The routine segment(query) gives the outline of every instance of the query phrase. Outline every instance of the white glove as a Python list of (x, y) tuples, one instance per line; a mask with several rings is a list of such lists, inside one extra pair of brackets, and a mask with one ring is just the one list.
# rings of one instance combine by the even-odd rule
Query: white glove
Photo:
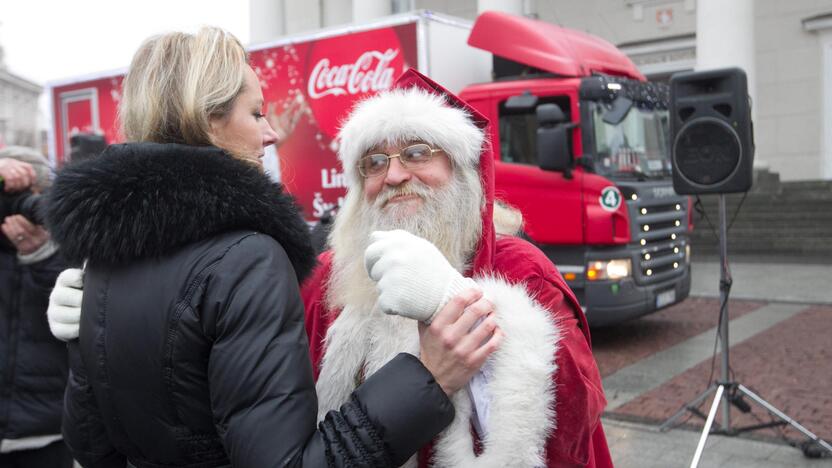
[(379, 296), (378, 304), (383, 312), (402, 316), (429, 323), (437, 312), (453, 297), (465, 289), (471, 288), (480, 289), (472, 279), (464, 277), (451, 266), (441, 252), (430, 242), (403, 230), (392, 231), (376, 231), (371, 234), (371, 243), (365, 251), (365, 267), (370, 278), (375, 281)]
[(67, 341), (78, 338), (79, 334), (83, 289), (83, 269), (66, 269), (57, 278), (55, 286), (50, 296), (49, 305), (47, 312), (48, 321), (51, 332), (57, 338), (63, 341)]

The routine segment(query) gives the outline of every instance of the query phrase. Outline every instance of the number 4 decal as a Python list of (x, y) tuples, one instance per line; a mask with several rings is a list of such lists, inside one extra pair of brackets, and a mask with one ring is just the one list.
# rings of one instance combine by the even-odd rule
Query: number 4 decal
[(599, 198), (599, 203), (604, 210), (612, 212), (617, 211), (621, 204), (622, 200), (622, 196), (619, 190), (615, 186), (610, 186), (603, 189)]

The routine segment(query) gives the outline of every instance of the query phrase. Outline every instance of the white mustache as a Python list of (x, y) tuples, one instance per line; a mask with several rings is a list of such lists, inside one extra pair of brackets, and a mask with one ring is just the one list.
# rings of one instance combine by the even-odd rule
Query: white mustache
[(428, 187), (420, 182), (411, 181), (406, 184), (395, 187), (390, 187), (386, 188), (378, 195), (374, 204), (378, 208), (384, 208), (390, 200), (396, 197), (414, 195), (418, 196), (423, 200), (425, 200), (431, 196), (432, 190)]

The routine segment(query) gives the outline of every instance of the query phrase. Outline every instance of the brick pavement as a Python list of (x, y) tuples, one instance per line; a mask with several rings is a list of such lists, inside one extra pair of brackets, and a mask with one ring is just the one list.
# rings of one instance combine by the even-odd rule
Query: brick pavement
[[(650, 355), (671, 347), (716, 326), (718, 318), (719, 302), (717, 298), (691, 297), (682, 302), (637, 320), (611, 327), (591, 330), (593, 352), (603, 378)], [(729, 300), (729, 318), (734, 319), (742, 316), (766, 304), (759, 301)]]
[[(657, 432), (654, 427), (615, 420), (605, 419), (604, 425), (615, 468), (689, 468), (701, 433), (683, 429), (679, 429), (667, 432)], [(806, 459), (800, 452), (789, 446), (733, 437), (710, 436), (708, 440), (700, 464), (700, 468), (816, 468), (832, 466), (832, 459)]]
[[(832, 334), (832, 306), (813, 306), (801, 313), (731, 348), (731, 363), (738, 381), (827, 441), (832, 439), (832, 353), (828, 348)], [(660, 422), (675, 413), (683, 403), (690, 401), (709, 385), (707, 381), (711, 366), (709, 359), (615, 410), (614, 416), (643, 421)], [(753, 424), (758, 421), (748, 415), (742, 415), (737, 411), (732, 411), (736, 425)], [(774, 429), (753, 432), (758, 437), (778, 437)], [(755, 416), (768, 421), (767, 412), (753, 404)], [(796, 431), (790, 429), (785, 432), (790, 437), (802, 438)], [(710, 398), (702, 406), (706, 413)], [(700, 425), (699, 419), (691, 419), (696, 425)], [(719, 371), (719, 357), (715, 373)]]

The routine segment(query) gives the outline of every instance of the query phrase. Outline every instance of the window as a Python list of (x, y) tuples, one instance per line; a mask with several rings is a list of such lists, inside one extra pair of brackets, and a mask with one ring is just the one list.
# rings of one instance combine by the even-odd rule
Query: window
[(592, 115), (592, 124), (594, 128), (594, 157), (596, 161), (595, 172), (608, 177), (624, 174), (646, 177), (658, 177), (670, 175), (671, 167), (668, 137), (669, 116), (667, 110), (659, 110), (641, 109), (635, 106), (629, 111), (625, 119), (616, 125), (609, 124), (603, 121), (603, 117), (610, 105), (594, 102), (589, 104)]
[[(532, 165), (537, 165), (536, 143), (537, 139), (537, 123), (535, 108), (527, 109), (507, 109), (504, 100), (499, 107), (499, 128), (501, 161), (509, 163)], [(570, 102), (568, 97), (564, 96), (540, 97), (537, 105), (549, 103), (557, 104), (561, 109), (566, 117), (567, 121), (571, 121), (570, 114)]]

